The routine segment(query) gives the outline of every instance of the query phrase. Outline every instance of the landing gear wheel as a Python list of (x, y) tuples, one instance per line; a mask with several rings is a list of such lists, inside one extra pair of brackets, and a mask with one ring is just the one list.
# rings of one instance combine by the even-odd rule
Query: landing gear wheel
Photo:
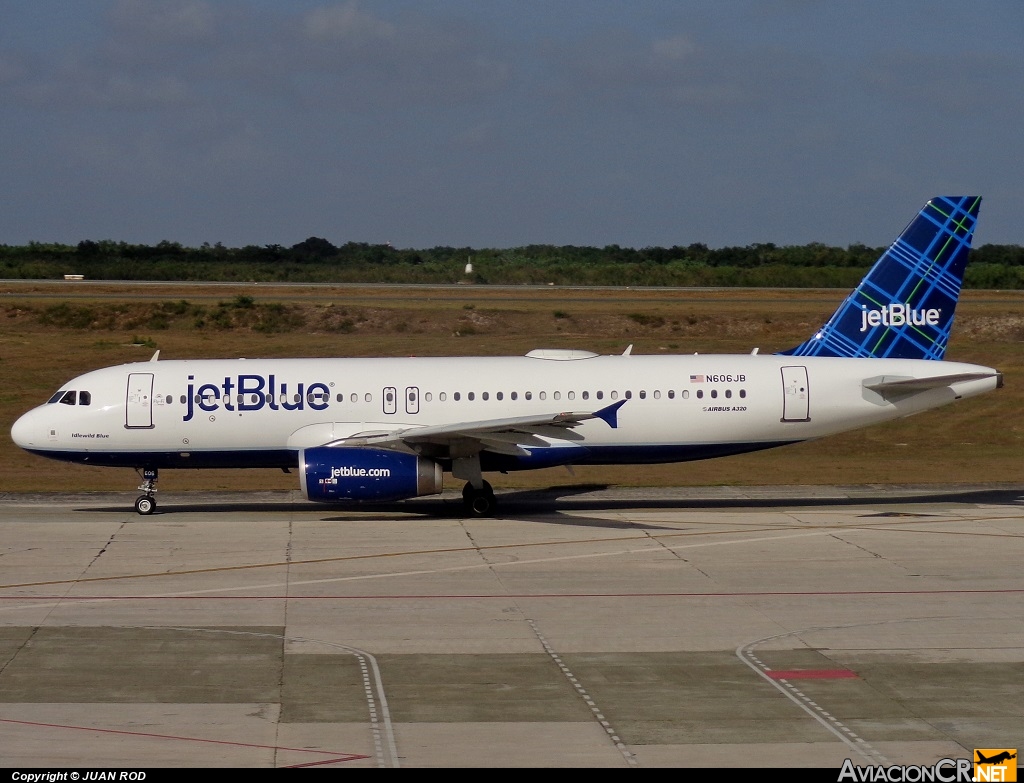
[(156, 505), (155, 499), (153, 495), (157, 490), (156, 485), (158, 478), (158, 471), (154, 468), (136, 469), (143, 478), (143, 483), (137, 488), (146, 493), (135, 500), (135, 510), (141, 515), (150, 515), (155, 511)]
[(493, 489), (489, 482), (484, 479), (482, 489), (476, 491), (471, 483), (467, 482), (464, 486), (462, 491), (464, 502), (465, 500), (468, 504), (474, 493), (485, 492), (493, 496)]
[(495, 515), (497, 503), (491, 485), (484, 480), (482, 488), (478, 489), (474, 488), (471, 483), (467, 483), (463, 490), (463, 497), (467, 513), (474, 517), (487, 517)]

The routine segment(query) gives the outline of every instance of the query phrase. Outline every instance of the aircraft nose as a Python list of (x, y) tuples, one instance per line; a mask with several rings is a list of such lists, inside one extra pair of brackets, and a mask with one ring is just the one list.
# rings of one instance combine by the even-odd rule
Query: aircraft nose
[(36, 424), (36, 418), (31, 411), (23, 415), (15, 421), (11, 429), (11, 437), (15, 444), (23, 448), (31, 448), (34, 444), (37, 437), (36, 432), (38, 428)]

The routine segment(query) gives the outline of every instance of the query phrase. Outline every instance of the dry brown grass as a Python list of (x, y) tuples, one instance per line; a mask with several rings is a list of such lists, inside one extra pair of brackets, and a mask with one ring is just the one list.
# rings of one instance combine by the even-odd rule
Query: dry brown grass
[[(17, 283), (0, 288), (0, 491), (131, 490), (136, 484), (133, 472), (62, 464), (27, 455), (11, 443), (8, 429), (18, 415), (47, 398), (68, 378), (97, 367), (148, 359), (154, 347), (133, 344), (135, 337), (149, 338), (164, 358), (221, 357), (468, 355), (521, 354), (536, 347), (571, 347), (618, 354), (630, 343), (635, 353), (771, 352), (799, 343), (831, 313), (845, 292), (796, 290), (666, 291), (662, 290), (456, 287), (446, 288), (397, 288), (233, 286), (135, 286)], [(1005, 374), (1004, 390), (895, 423), (774, 451), (710, 461), (665, 466), (577, 468), (575, 479), (557, 469), (495, 477), (495, 487), (532, 487), (579, 482), (643, 486), (708, 485), (1017, 482), (1022, 480), (1024, 436), (1024, 295), (1020, 292), (966, 292), (948, 358), (999, 367)], [(160, 489), (295, 489), (298, 478), (271, 471), (164, 471)], [(223, 329), (209, 321), (199, 329), (193, 312), (148, 326), (163, 303), (185, 301), (209, 314), (239, 296), (253, 297), (255, 310), (238, 313), (237, 324)], [(43, 312), (58, 304), (90, 309), (96, 316), (89, 328), (61, 328), (40, 322)], [(278, 304), (305, 324), (300, 331), (257, 332), (259, 308)]]

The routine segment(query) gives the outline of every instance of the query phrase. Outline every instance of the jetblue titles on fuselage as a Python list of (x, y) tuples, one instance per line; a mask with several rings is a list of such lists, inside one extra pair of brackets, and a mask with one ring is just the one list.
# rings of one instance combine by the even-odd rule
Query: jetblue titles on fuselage
[(317, 411), (326, 410), (329, 406), (330, 390), (328, 384), (320, 381), (295, 383), (291, 386), (288, 381), (279, 381), (275, 375), (239, 374), (235, 376), (225, 376), (222, 382), (196, 384), (194, 375), (188, 375), (186, 402), (186, 412), (182, 419), (185, 423), (193, 419), (196, 406), (201, 411), (210, 413), (223, 409), (229, 411), (257, 411), (263, 409), (291, 411), (309, 409)]

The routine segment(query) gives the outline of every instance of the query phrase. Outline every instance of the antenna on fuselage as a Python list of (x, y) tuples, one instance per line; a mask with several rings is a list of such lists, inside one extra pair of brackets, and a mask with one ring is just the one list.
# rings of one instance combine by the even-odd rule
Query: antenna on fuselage
[(160, 350), (158, 349), (151, 358), (149, 362), (154, 362), (158, 361)]

